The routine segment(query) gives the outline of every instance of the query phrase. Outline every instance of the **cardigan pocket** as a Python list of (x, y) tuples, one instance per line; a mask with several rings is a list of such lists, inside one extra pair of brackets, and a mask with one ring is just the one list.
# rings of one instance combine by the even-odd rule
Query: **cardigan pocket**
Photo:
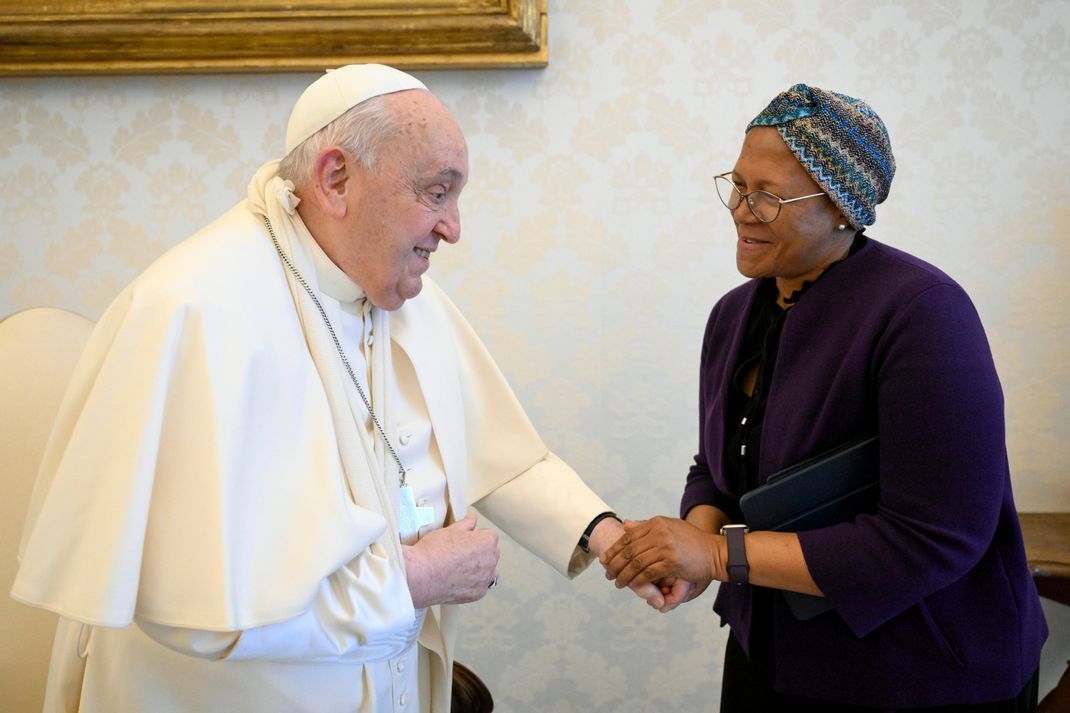
[(932, 637), (938, 644), (953, 660), (960, 667), (966, 667), (959, 654), (946, 635), (943, 628), (938, 624), (931, 611), (927, 603), (927, 600), (923, 599), (917, 606), (926, 625), (929, 630)]

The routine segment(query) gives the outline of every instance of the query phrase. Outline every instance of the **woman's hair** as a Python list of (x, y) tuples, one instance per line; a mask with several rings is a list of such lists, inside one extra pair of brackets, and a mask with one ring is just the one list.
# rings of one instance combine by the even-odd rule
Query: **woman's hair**
[(313, 177), (314, 163), (319, 152), (326, 146), (338, 146), (355, 157), (366, 170), (374, 170), (378, 164), (382, 149), (388, 139), (400, 130), (401, 123), (385, 100), (388, 95), (381, 95), (366, 100), (354, 106), (302, 142), (280, 161), (277, 175), (300, 186)]
[(875, 222), (875, 206), (887, 198), (896, 167), (886, 127), (876, 112), (863, 101), (846, 95), (802, 84), (797, 84), (780, 94), (756, 117), (747, 125), (747, 131), (756, 126), (774, 126), (802, 165), (857, 230)]

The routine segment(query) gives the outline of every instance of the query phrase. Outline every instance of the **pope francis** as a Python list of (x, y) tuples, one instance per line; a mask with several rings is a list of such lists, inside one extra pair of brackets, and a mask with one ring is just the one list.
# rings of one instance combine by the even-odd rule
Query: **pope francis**
[[(496, 581), (497, 534), (476, 527), (472, 504), (528, 549), (567, 576), (574, 576), (624, 532), (609, 507), (543, 445), (495, 364), (456, 307), (425, 274), (436, 249), (460, 240), (458, 199), (468, 176), (467, 145), (453, 116), (414, 77), (381, 65), (352, 65), (328, 72), (304, 91), (288, 120), (285, 159), (265, 164), (250, 182), (247, 199), (157, 260), (118, 296), (97, 325), (73, 376), (44, 455), (12, 597), (60, 614), (46, 696), (46, 710), (93, 712), (448, 712), (457, 604), (479, 600)], [(658, 606), (662, 594), (650, 585), (639, 593)]]

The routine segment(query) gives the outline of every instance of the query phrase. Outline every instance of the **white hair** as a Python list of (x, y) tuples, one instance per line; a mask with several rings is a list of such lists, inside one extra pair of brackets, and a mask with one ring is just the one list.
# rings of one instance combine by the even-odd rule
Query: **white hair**
[(279, 176), (301, 186), (314, 177), (316, 157), (323, 148), (329, 146), (338, 146), (354, 156), (365, 169), (370, 171), (376, 168), (383, 147), (388, 139), (400, 130), (401, 122), (384, 99), (390, 95), (380, 95), (366, 100), (354, 106), (302, 142), (281, 160), (278, 171)]

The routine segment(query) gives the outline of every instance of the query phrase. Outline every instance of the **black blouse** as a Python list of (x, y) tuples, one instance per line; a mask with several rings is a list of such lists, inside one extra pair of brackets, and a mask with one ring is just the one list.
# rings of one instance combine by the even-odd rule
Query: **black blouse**
[[(761, 285), (746, 326), (738, 363), (730, 381), (726, 425), (725, 478), (739, 496), (755, 488), (758, 484), (761, 433), (769, 389), (775, 365), (783, 323), (788, 311), (777, 304), (778, 293), (774, 279), (766, 279)], [(757, 374), (752, 392), (748, 397), (743, 387), (746, 376), (756, 365)]]
[[(739, 497), (758, 486), (762, 423), (764, 418), (769, 389), (772, 382), (783, 324), (789, 309), (777, 305), (778, 292), (774, 278), (764, 278), (760, 286), (748, 319), (738, 361), (730, 382), (726, 419), (726, 439), (724, 473), (727, 482)], [(747, 373), (757, 365), (757, 375), (752, 392), (748, 397), (743, 387)], [(856, 253), (864, 245), (866, 238), (858, 231), (845, 259)], [(785, 301), (794, 305), (816, 280), (805, 283)], [(818, 280), (843, 259), (831, 264), (819, 275)]]

